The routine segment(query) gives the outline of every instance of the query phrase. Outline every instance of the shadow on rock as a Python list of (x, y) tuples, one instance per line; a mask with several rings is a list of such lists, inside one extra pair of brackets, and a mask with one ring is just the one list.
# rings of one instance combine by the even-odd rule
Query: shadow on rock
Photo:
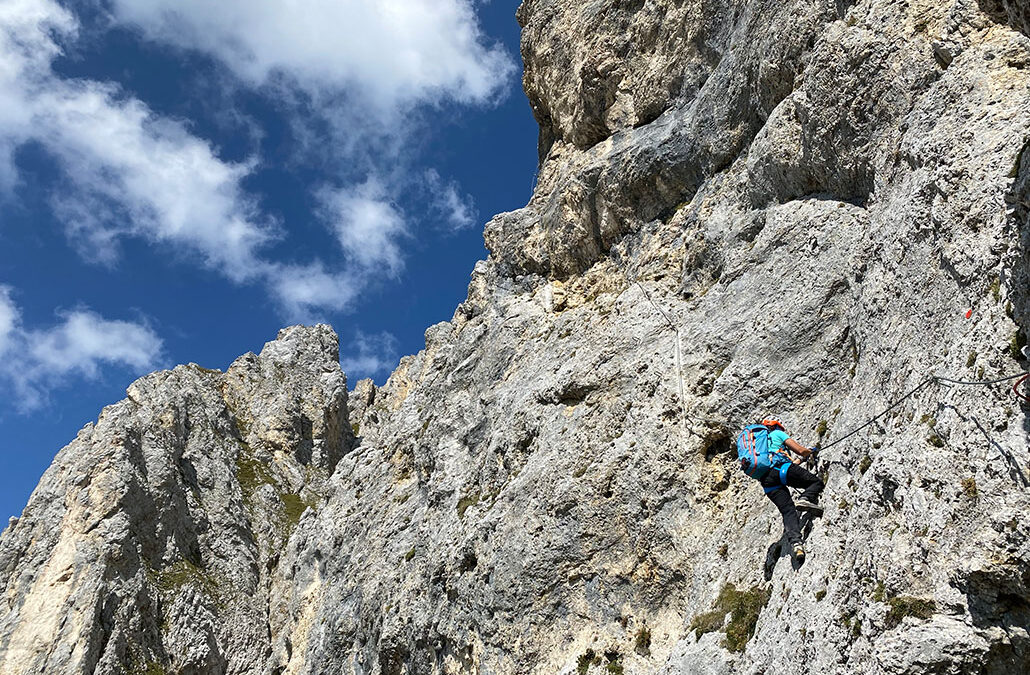
[(1005, 24), (1022, 33), (1030, 36), (1030, 5), (1023, 0), (978, 0), (978, 4), (981, 10), (995, 22)]

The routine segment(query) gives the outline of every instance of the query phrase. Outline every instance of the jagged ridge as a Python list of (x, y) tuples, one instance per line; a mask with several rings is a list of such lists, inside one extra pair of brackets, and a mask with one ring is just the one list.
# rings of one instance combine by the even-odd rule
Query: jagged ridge
[[(739, 426), (766, 412), (779, 413), (803, 442), (852, 428), (931, 372), (989, 376), (1026, 366), (1017, 353), (1027, 312), (1030, 160), (1030, 41), (1022, 5), (1006, 0), (967, 2), (692, 1), (566, 2), (527, 0), (520, 9), (527, 92), (541, 126), (540, 182), (527, 208), (494, 218), (485, 231), (491, 258), (476, 265), (468, 296), (451, 321), (428, 329), (425, 350), (405, 360), (383, 388), (358, 382), (348, 401), (327, 330), (293, 329), (222, 376), (187, 367), (146, 378), (60, 455), (19, 521), (0, 539), (0, 568), (9, 571), (0, 663), (13, 673), (48, 668), (63, 672), (302, 673), (841, 673), (1016, 672), (1030, 667), (1027, 416), (1002, 389), (922, 392), (872, 430), (826, 452), (827, 510), (810, 530), (808, 563), (796, 570), (779, 543), (779, 518), (758, 489), (732, 467), (727, 440)], [(643, 295), (645, 289), (673, 320), (679, 337)]]

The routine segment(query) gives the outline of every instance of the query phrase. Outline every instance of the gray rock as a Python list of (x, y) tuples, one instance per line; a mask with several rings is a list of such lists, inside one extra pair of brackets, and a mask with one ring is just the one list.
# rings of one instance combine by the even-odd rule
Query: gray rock
[[(485, 230), (490, 257), (475, 266), (467, 297), (449, 321), (426, 330), (426, 349), (404, 359), (382, 388), (363, 380), (347, 398), (329, 329), (293, 328), (222, 375), (188, 366), (144, 378), (59, 455), (19, 519), (0, 538), (0, 568), (8, 573), (0, 624), (0, 671), (114, 673), (160, 667), (172, 672), (357, 673), (837, 673), (1020, 672), (1030, 667), (1029, 421), (1006, 386), (927, 386), (855, 436), (830, 446), (934, 373), (984, 380), (1021, 371), (1030, 283), (1030, 46), (1020, 2), (834, 2), (526, 0), (520, 9), (526, 90), (541, 126), (542, 165), (535, 193), (526, 208), (495, 217)], [(736, 470), (731, 438), (742, 425), (768, 414), (779, 415), (799, 442), (826, 444), (818, 469), (827, 479), (824, 516), (807, 525), (808, 560), (800, 566), (782, 546), (780, 517), (755, 484)]]
[(307, 508), (322, 501), (328, 475), (351, 442), (346, 420), (346, 383), (338, 362), (336, 337), (328, 327), (286, 329), (257, 356), (248, 353), (223, 374), (191, 364), (147, 376), (130, 385), (127, 399), (104, 410), (96, 424), (87, 425), (47, 471), (20, 519), (8, 527), (0, 541), (0, 567), (5, 573), (5, 604), (0, 610), (0, 671), (5, 673), (256, 672), (268, 657), (268, 589), (284, 544)]

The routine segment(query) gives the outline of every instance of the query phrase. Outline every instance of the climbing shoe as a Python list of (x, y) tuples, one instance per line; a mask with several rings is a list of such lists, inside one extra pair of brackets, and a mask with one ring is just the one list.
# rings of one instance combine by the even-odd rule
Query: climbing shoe
[(823, 511), (823, 507), (806, 499), (798, 499), (795, 504), (798, 509), (806, 510), (811, 512), (814, 514), (821, 514)]
[(801, 543), (796, 543), (792, 545), (792, 551), (795, 558), (799, 561), (803, 561), (805, 558), (805, 551)]

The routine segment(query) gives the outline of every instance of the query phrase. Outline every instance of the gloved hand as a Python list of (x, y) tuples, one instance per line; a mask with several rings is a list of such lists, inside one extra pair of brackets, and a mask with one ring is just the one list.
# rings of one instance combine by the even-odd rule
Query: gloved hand
[(811, 454), (810, 457), (814, 460), (818, 458), (818, 455), (820, 451), (820, 447), (819, 446), (816, 446), (809, 448)]

